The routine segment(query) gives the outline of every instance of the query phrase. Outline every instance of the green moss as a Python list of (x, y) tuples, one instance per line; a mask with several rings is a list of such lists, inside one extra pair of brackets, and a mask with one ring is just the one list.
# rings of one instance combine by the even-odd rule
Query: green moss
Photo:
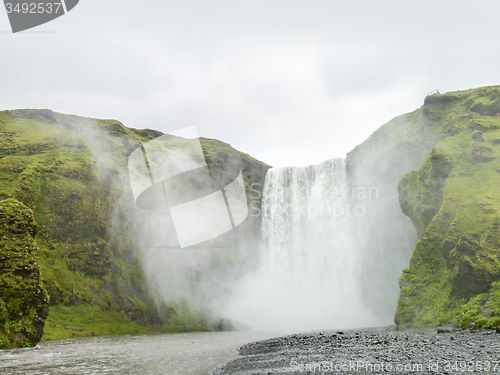
[(81, 305), (76, 306), (51, 306), (49, 316), (46, 321), (45, 330), (43, 341), (52, 340), (58, 340), (76, 337), (105, 336), (113, 335), (134, 334), (147, 334), (158, 333), (158, 331), (143, 327), (130, 320), (123, 311), (103, 311), (98, 306)]
[(168, 332), (174, 333), (178, 332), (211, 331), (212, 330), (207, 324), (201, 315), (194, 313), (186, 307), (180, 306), (174, 306), (168, 320), (167, 324), (162, 325), (161, 327)]
[(466, 317), (462, 316), (462, 326), (475, 319), (477, 326), (483, 327), (493, 324), (487, 319), (483, 321), (475, 304), (477, 296), (489, 291), (494, 282), (500, 278), (500, 239), (498, 231), (500, 224), (500, 145), (490, 140), (496, 139), (500, 123), (500, 118), (494, 117), (492, 113), (478, 109), (483, 105), (496, 105), (500, 94), (498, 86), (447, 94), (427, 99), (422, 110), (434, 127), (442, 132), (442, 140), (435, 145), (428, 159), (419, 170), (407, 174), (401, 181), (398, 188), (402, 209), (413, 221), (420, 239), (413, 253), (409, 269), (404, 272), (400, 280), (401, 291), (396, 316), (398, 327), (418, 327), (445, 324), (460, 318), (465, 306), (469, 306)]
[(34, 240), (38, 228), (31, 210), (20, 202), (12, 198), (0, 201), (0, 343), (1, 347), (23, 347), (37, 345), (43, 333), (44, 320), (47, 316), (48, 304), (47, 292), (42, 286), (39, 262), (39, 251)]
[(120, 270), (120, 274), (123, 275), (124, 279), (129, 282), (129, 287), (134, 288), (138, 290), (145, 291), (143, 280), (142, 266), (138, 258), (133, 261), (126, 262), (122, 259), (117, 259), (115, 264), (118, 268)]
[(492, 284), (490, 290), (486, 293), (479, 294), (473, 298), (461, 307), (461, 312), (458, 321), (458, 327), (479, 329), (481, 328), (496, 329), (500, 332), (500, 282), (497, 281)]
[[(107, 314), (123, 312), (128, 320), (134, 320), (144, 325), (165, 325), (170, 331), (205, 329), (206, 325), (200, 316), (191, 314), (188, 309), (166, 306), (155, 298), (155, 294), (145, 282), (141, 263), (138, 231), (130, 214), (134, 212), (128, 195), (117, 208), (120, 197), (130, 193), (128, 174), (128, 157), (134, 149), (163, 134), (159, 131), (130, 129), (115, 120), (97, 120), (56, 113), (49, 110), (16, 110), (0, 112), (0, 200), (9, 198), (16, 199), (30, 209), (38, 226), (38, 231), (33, 233), (30, 244), (39, 248), (37, 268), (41, 268), (43, 285), (50, 297), (51, 314), (65, 308), (78, 312), (78, 306), (84, 305)], [(242, 169), (246, 185), (257, 183), (257, 189), (262, 189), (265, 173), (270, 167), (234, 149), (230, 145), (216, 140), (201, 139), (207, 162), (216, 168), (215, 163), (235, 163)], [(0, 316), (7, 316), (12, 309), (24, 309), (19, 300), (11, 299), (7, 303), (0, 298)], [(64, 326), (64, 317), (75, 319), (71, 314), (60, 313), (56, 327)], [(22, 244), (14, 241), (4, 248), (9, 251)], [(13, 288), (24, 285), (20, 279), (11, 279)], [(61, 328), (58, 337), (67, 337), (68, 332), (77, 332)], [(259, 228), (258, 218), (252, 218), (252, 228)], [(186, 150), (193, 149), (195, 143), (187, 141)], [(94, 313), (97, 322), (101, 315)], [(0, 333), (0, 343), (5, 339)], [(260, 198), (252, 200), (260, 204)]]
[(105, 280), (103, 279), (86, 274), (79, 269), (75, 268), (70, 257), (71, 253), (68, 247), (61, 247), (57, 246), (50, 250), (45, 246), (41, 246), (41, 257), (40, 257), (43, 273), (44, 284), (49, 293), (51, 299), (51, 303), (55, 304), (62, 303), (66, 304), (77, 303), (90, 303), (103, 308), (110, 308), (112, 299), (110, 290), (105, 288)]
[(80, 337), (139, 334), (170, 333), (197, 331), (207, 331), (211, 330), (204, 321), (201, 316), (192, 314), (189, 309), (177, 306), (173, 308), (167, 323), (159, 326), (154, 327), (154, 329), (138, 325), (136, 321), (131, 321), (123, 311), (104, 311), (98, 307), (86, 305), (79, 305), (77, 306), (51, 306), (49, 316), (46, 321), (43, 341), (54, 340), (60, 340), (69, 338)]

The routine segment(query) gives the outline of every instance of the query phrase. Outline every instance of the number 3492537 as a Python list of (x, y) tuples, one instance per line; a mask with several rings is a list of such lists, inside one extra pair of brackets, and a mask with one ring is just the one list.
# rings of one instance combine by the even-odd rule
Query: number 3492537
[(41, 3), (16, 3), (18, 4), (6, 3), (5, 5), (8, 13), (38, 14), (43, 13), (58, 13), (62, 6), (62, 3), (39, 2)]

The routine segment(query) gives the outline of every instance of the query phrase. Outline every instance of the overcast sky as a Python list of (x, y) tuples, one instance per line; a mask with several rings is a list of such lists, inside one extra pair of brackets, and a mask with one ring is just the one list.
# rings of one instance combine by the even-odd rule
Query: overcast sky
[(83, 0), (65, 16), (26, 32), (12, 34), (6, 12), (0, 8), (0, 109), (41, 108), (89, 117), (118, 119), (129, 127), (158, 129), (166, 132), (195, 124), (201, 136), (217, 138), (273, 166), (314, 164), (333, 157), (342, 157), (392, 117), (420, 108), (426, 95), (435, 88), (443, 92), (500, 84), (500, 0), (423, 0), (417, 1), (395, 0), (306, 1), (286, 0), (246, 1), (179, 0), (175, 1)]

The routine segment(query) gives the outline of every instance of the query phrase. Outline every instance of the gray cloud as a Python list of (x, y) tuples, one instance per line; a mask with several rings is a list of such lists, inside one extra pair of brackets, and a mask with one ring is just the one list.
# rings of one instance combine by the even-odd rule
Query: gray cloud
[[(109, 1), (85, 0), (67, 15), (27, 33), (0, 33), (2, 57), (0, 64), (0, 105), (2, 109), (25, 108), (50, 108), (57, 111), (101, 118), (116, 118), (133, 127), (149, 127), (167, 131), (195, 124), (202, 136), (218, 138), (272, 165), (311, 164), (334, 156), (342, 156), (392, 117), (419, 107), (427, 93), (435, 88), (447, 91), (500, 83), (500, 52), (497, 47), (500, 7), (499, 2), (482, 0), (474, 2), (444, 0), (411, 2), (391, 1), (254, 1), (250, 2), (220, 1)], [(0, 11), (0, 30), (9, 30), (7, 16)], [(39, 33), (35, 31), (55, 31), (55, 33)]]

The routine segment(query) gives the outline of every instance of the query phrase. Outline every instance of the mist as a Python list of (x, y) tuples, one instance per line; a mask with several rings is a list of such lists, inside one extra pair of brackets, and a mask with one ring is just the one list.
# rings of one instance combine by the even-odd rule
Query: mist
[[(222, 200), (213, 199), (202, 209), (198, 205), (181, 221), (172, 214), (172, 207), (181, 207), (230, 185), (237, 177), (243, 167), (241, 159), (225, 153), (224, 163), (214, 163), (207, 148), (201, 146), (196, 134), (187, 139), (173, 134), (160, 137), (128, 151), (128, 169), (124, 164), (119, 175), (123, 191), (114, 214), (114, 231), (138, 239), (131, 253), (140, 259), (144, 277), (159, 301), (169, 306), (181, 307), (202, 318), (212, 327), (220, 327), (220, 321), (230, 321), (229, 328), (292, 332), (325, 329), (341, 329), (392, 325), (399, 293), (398, 278), (408, 265), (417, 237), (411, 221), (401, 212), (396, 185), (404, 174), (418, 167), (423, 156), (416, 157), (416, 150), (395, 148), (391, 139), (383, 145), (370, 139), (343, 159), (331, 159), (309, 167), (274, 168), (268, 171), (260, 194), (247, 176), (245, 181), (257, 194), (254, 199), (262, 199), (262, 206), (256, 209), (248, 191), (245, 201), (248, 209), (236, 226), (230, 227)], [(107, 151), (122, 146), (112, 137), (107, 136), (94, 124), (82, 135), (100, 166), (102, 179), (111, 174), (106, 171), (112, 162)], [(181, 237), (190, 238), (190, 244), (183, 245)], [(145, 150), (149, 156), (147, 163), (142, 160)]]
[[(141, 262), (144, 276), (160, 300), (168, 305), (186, 309), (196, 316), (201, 317), (211, 326), (219, 329), (222, 320), (221, 307), (226, 303), (235, 280), (242, 274), (241, 269), (250, 263), (244, 261), (248, 253), (254, 253), (255, 241), (251, 222), (241, 223), (247, 218), (248, 204), (242, 174), (243, 164), (237, 155), (225, 154), (224, 163), (213, 162), (209, 148), (202, 148), (197, 132), (193, 127), (155, 138), (135, 149), (128, 158), (128, 163), (131, 191), (128, 199), (134, 202), (133, 208), (129, 208), (128, 216), (132, 218), (139, 241)], [(238, 324), (232, 321), (231, 329)]]
[[(409, 154), (403, 158), (400, 150), (387, 149), (385, 156), (369, 142), (363, 147), (363, 152), (355, 151), (345, 159), (331, 159), (309, 167), (274, 168), (268, 171), (263, 188), (261, 209), (254, 209), (249, 200), (249, 215), (240, 227), (230, 228), (215, 200), (192, 217), (180, 224), (172, 214), (171, 206), (179, 207), (222, 188), (234, 179), (242, 164), (238, 158), (225, 155), (225, 163), (212, 164), (208, 172), (203, 166), (209, 153), (197, 144), (199, 138), (164, 136), (145, 146), (144, 150), (156, 150), (158, 157), (149, 157), (149, 168), (129, 161), (129, 170), (142, 171), (142, 183), (137, 183), (140, 191), (135, 193), (137, 204), (132, 214), (139, 238), (140, 253), (144, 275), (161, 300), (170, 305), (184, 307), (216, 328), (222, 319), (231, 321), (231, 328), (291, 332), (325, 329), (361, 328), (392, 325), (399, 293), (398, 278), (408, 265), (417, 237), (411, 221), (400, 211), (397, 189), (398, 180), (419, 163)], [(146, 169), (165, 168), (167, 164), (173, 169), (167, 173), (152, 172), (154, 179), (163, 182), (151, 187)], [(210, 239), (183, 246), (180, 240), (183, 231), (186, 238), (196, 238), (202, 233), (210, 233)], [(179, 158), (188, 149), (190, 158)], [(138, 148), (135, 152), (142, 159), (143, 152)]]
[(230, 317), (247, 323), (254, 329), (292, 332), (325, 329), (370, 327), (392, 324), (392, 315), (380, 316), (364, 301), (362, 267), (364, 249), (357, 246), (354, 236), (354, 217), (360, 217), (365, 214), (363, 205), (352, 206), (349, 202), (350, 193), (346, 184), (345, 159), (332, 159), (313, 166), (280, 168), (269, 170), (263, 192), (262, 223), (262, 235), (259, 251), (259, 268), (242, 278), (233, 291), (232, 297), (225, 313)]

